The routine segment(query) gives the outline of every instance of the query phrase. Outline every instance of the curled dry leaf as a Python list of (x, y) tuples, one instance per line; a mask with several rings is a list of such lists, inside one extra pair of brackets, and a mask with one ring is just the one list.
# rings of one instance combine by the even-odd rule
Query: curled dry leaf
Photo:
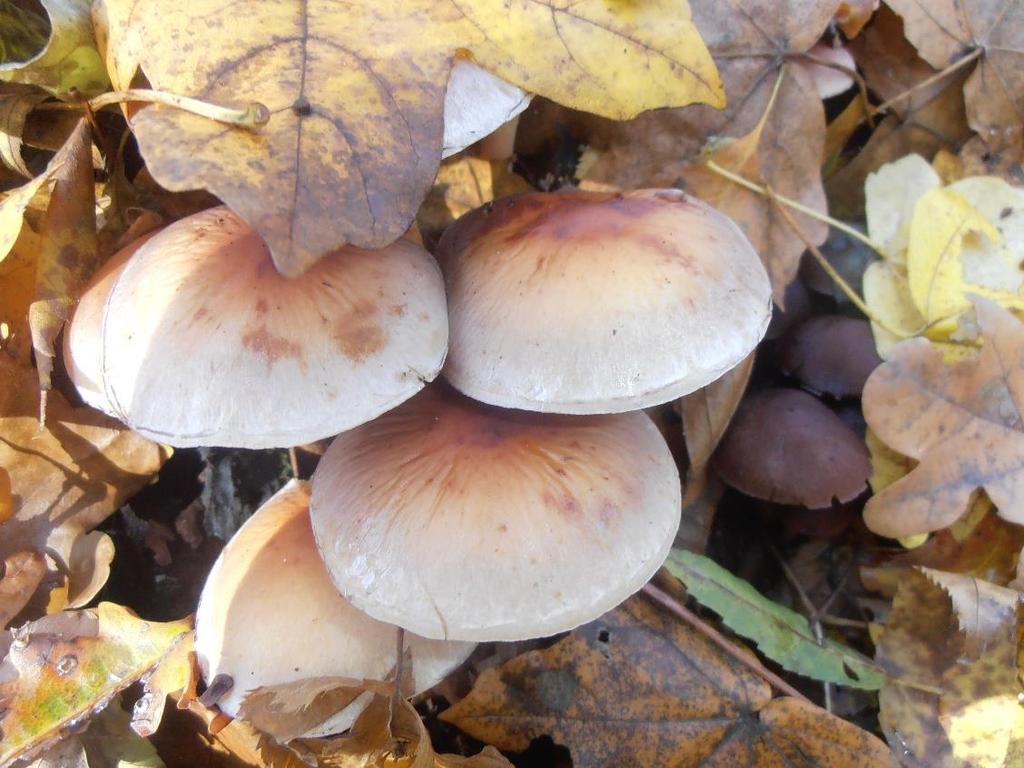
[(937, 0), (924, 4), (917, 0), (892, 0), (888, 3), (903, 19), (907, 38), (932, 66), (940, 69), (954, 64), (973, 51), (981, 50), (980, 60), (963, 88), (970, 124), (993, 149), (1002, 149), (1022, 140), (1021, 115), (1024, 109), (1024, 7), (1012, 0), (993, 2), (989, 0)]
[(779, 388), (763, 390), (747, 397), (743, 402), (714, 456), (712, 465), (727, 483), (748, 495), (781, 504), (792, 504), (815, 508), (829, 507), (835, 500), (846, 503), (865, 491), (871, 470), (864, 443), (837, 415), (811, 395), (800, 390)]
[(834, 20), (847, 38), (851, 39), (857, 37), (880, 5), (880, 0), (849, 0), (841, 3), (835, 13)]
[(7, 557), (4, 563), (4, 568), (0, 584), (0, 627), (6, 627), (25, 607), (41, 582), (46, 572), (45, 556), (40, 552), (17, 552)]
[(212, 0), (173, 6), (158, 0), (104, 0), (96, 15), (105, 29), (108, 64), (117, 83), (126, 82), (137, 62), (154, 87), (188, 94), (216, 103), (255, 100), (269, 107), (270, 122), (255, 133), (226, 127), (183, 111), (161, 108), (142, 109), (133, 120), (133, 128), (150, 171), (167, 189), (207, 188), (258, 230), (271, 248), (277, 268), (292, 277), (344, 243), (379, 249), (406, 232), (436, 172), (441, 155), (444, 93), (456, 50), (468, 51), (477, 64), (509, 82), (568, 105), (622, 120), (650, 108), (682, 105), (699, 101), (721, 106), (723, 98), (716, 70), (682, 0), (663, 0), (625, 7), (596, 0), (518, 3), (511, 9), (500, 0), (469, 3), (385, 2), (366, 7), (326, 2), (299, 3), (289, 0), (261, 3), (239, 18), (234, 8)]
[(42, 50), (34, 51), (23, 60), (0, 63), (0, 80), (37, 86), (61, 97), (67, 97), (74, 91), (86, 96), (92, 96), (105, 91), (109, 84), (102, 59), (96, 49), (90, 17), (90, 0), (40, 0), (49, 18), (50, 36)]
[[(625, 188), (668, 186), (685, 181), (687, 190), (715, 205), (738, 222), (768, 266), (777, 305), (784, 306), (784, 289), (796, 273), (805, 243), (777, 214), (773, 203), (701, 168), (700, 155), (708, 136), (736, 138), (736, 145), (722, 149), (721, 164), (825, 214), (826, 202), (820, 176), (825, 127), (824, 110), (811, 76), (790, 62), (811, 48), (827, 27), (838, 3), (830, 0), (760, 0), (753, 2), (704, 0), (693, 4), (694, 20), (720, 69), (729, 104), (721, 112), (700, 106), (654, 112), (625, 124), (590, 123), (583, 133), (597, 155), (581, 175), (584, 180)], [(819, 245), (827, 235), (826, 225), (796, 212), (794, 216), (805, 238)], [(767, 112), (777, 77), (783, 77), (773, 107)]]
[[(77, 539), (115, 511), (125, 499), (145, 485), (169, 455), (167, 450), (128, 431), (113, 420), (87, 408), (72, 409), (57, 391), (49, 393), (47, 426), (41, 430), (38, 420), (39, 394), (35, 371), (0, 359), (0, 464), (10, 473), (14, 515), (0, 526), (0, 558), (22, 550), (44, 550), (61, 561), (61, 570), (81, 575), (83, 584), (94, 584), (93, 571), (80, 559), (73, 558)], [(71, 595), (81, 594), (86, 586), (74, 583), (68, 586)], [(73, 559), (79, 564), (71, 568)]]
[(144, 678), (143, 693), (134, 704), (130, 722), (131, 729), (141, 737), (147, 737), (155, 733), (160, 725), (168, 696), (177, 695), (177, 705), (179, 709), (185, 708), (195, 697), (198, 675), (195, 661), (194, 632), (189, 632), (179, 636), (151, 673)]
[(79, 722), (101, 708), (117, 694), (142, 677), (167, 653), (176, 639), (190, 629), (189, 621), (154, 623), (141, 620), (124, 608), (111, 603), (102, 603), (92, 612), (82, 612), (82, 620), (70, 631), (55, 631), (41, 623), (26, 625), (14, 633), (7, 656), (0, 666), (0, 694), (5, 710), (0, 725), (0, 763), (45, 747), (59, 737), (61, 729)]
[(767, 683), (709, 642), (640, 598), (633, 598), (615, 610), (573, 632), (550, 648), (526, 653), (480, 675), (470, 695), (442, 714), (442, 719), (503, 750), (524, 751), (533, 739), (545, 734), (569, 748), (577, 768), (680, 765), (705, 767), (750, 764), (765, 768), (788, 766), (890, 766), (890, 752), (875, 737), (816, 707), (787, 698), (772, 699)]
[(1024, 424), (1018, 405), (1024, 395), (1024, 328), (1011, 314), (985, 299), (974, 298), (974, 306), (984, 343), (975, 356), (952, 366), (944, 362), (940, 351), (924, 339), (910, 339), (894, 349), (889, 360), (873, 372), (864, 390), (864, 414), (872, 430), (885, 444), (920, 463), (905, 477), (880, 491), (868, 501), (864, 512), (866, 525), (881, 536), (902, 537), (946, 528), (965, 512), (974, 492), (983, 488), (1005, 520), (1024, 524)]
[(13, 88), (9, 91), (0, 91), (0, 163), (28, 178), (33, 177), (21, 156), (22, 142), (22, 135), (28, 115), (35, 107), (47, 98), (46, 94), (31, 88)]

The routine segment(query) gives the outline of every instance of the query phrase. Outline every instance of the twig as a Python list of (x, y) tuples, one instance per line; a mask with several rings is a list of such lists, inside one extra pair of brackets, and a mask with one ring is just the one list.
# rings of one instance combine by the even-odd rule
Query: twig
[(723, 636), (669, 595), (649, 582), (643, 588), (643, 592), (667, 611), (686, 623), (703, 636), (765, 681), (771, 686), (784, 693), (814, 706), (817, 705), (774, 673), (739, 650)]
[(296, 448), (294, 447), (289, 447), (288, 452), (292, 475), (293, 479), (299, 479), (300, 475), (299, 468), (299, 463)]
[(979, 47), (963, 58), (899, 94), (873, 108), (868, 115), (873, 116), (886, 111), (894, 104), (907, 98), (917, 91), (927, 87), (964, 67), (984, 55), (984, 48)]

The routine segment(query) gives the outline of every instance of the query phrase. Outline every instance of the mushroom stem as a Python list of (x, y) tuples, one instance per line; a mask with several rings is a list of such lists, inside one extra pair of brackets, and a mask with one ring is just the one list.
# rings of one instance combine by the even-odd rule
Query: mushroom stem
[(728, 654), (779, 691), (816, 707), (816, 704), (775, 674), (738, 649), (718, 632), (662, 590), (648, 582), (641, 590), (656, 603), (689, 625), (723, 651)]
[(402, 680), (404, 669), (404, 650), (405, 630), (401, 627), (396, 627), (396, 658), (395, 671), (394, 690), (392, 694), (391, 707), (392, 718), (397, 713), (401, 702), (402, 694)]

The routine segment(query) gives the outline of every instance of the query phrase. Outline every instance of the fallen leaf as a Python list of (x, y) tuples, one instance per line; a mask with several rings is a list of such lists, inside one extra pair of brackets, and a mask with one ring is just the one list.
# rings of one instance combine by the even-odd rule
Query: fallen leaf
[(963, 89), (970, 125), (996, 150), (1022, 141), (1021, 117), (1024, 112), (1024, 68), (1020, 57), (1024, 36), (1024, 7), (1015, 2), (992, 2), (988, 0), (934, 0), (925, 6), (917, 0), (889, 0), (888, 4), (903, 18), (906, 37), (932, 66), (941, 69), (954, 64), (979, 48), (982, 53)]
[(849, 218), (859, 217), (864, 205), (864, 181), (869, 174), (884, 165), (913, 152), (929, 158), (941, 148), (954, 150), (972, 135), (965, 115), (962, 86), (968, 72), (955, 73), (935, 80), (936, 70), (921, 58), (905, 38), (901, 19), (888, 6), (882, 6), (869, 26), (849, 45), (868, 87), (889, 105), (867, 142), (846, 164), (832, 167), (825, 182), (832, 215)]
[[(659, 110), (620, 125), (588, 120), (582, 132), (597, 156), (579, 178), (620, 188), (669, 186), (686, 181), (688, 191), (708, 200), (738, 222), (768, 266), (776, 303), (784, 307), (784, 289), (796, 274), (805, 243), (778, 215), (772, 202), (708, 172), (698, 162), (707, 137), (731, 137), (742, 143), (727, 150), (730, 168), (743, 168), (751, 181), (768, 185), (776, 192), (824, 214), (827, 208), (820, 173), (825, 127), (824, 110), (812, 79), (805, 71), (791, 63), (815, 44), (829, 24), (839, 2), (823, 0), (762, 0), (751, 2), (704, 0), (692, 3), (694, 20), (721, 72), (729, 105), (721, 112), (697, 105), (683, 110)], [(825, 240), (828, 226), (800, 213), (792, 214), (805, 237), (817, 245)], [(778, 77), (782, 78), (772, 110), (767, 110)]]
[(66, 738), (46, 752), (27, 768), (124, 768), (165, 768), (165, 764), (150, 742), (133, 734), (128, 727), (128, 716), (117, 701), (113, 701), (89, 722), (88, 728), (84, 733)]
[(685, 584), (689, 594), (702, 604), (719, 614), (726, 625), (738, 634), (754, 641), (762, 653), (788, 670), (814, 679), (867, 690), (876, 690), (882, 686), (884, 677), (875, 664), (852, 649), (829, 639), (820, 644), (806, 617), (765, 597), (750, 584), (734, 575), (707, 557), (674, 548), (664, 566)]
[(224, 126), (178, 110), (157, 107), (140, 110), (132, 124), (150, 172), (169, 190), (206, 187), (255, 227), (268, 242), (279, 270), (292, 276), (303, 271), (324, 254), (347, 243), (377, 249), (399, 238), (408, 228), (436, 172), (441, 154), (444, 91), (456, 51), (467, 51), (476, 63), (504, 80), (573, 107), (623, 120), (647, 109), (702, 101), (721, 106), (723, 99), (715, 68), (691, 21), (684, 0), (666, 0), (625, 7), (596, 0), (550, 3), (523, 0), (512, 7), (498, 0), (470, 3), (380, 3), (366, 8), (321, 2), (307, 5), (283, 0), (257, 5), (240, 18), (234, 8), (209, 0), (184, 6), (154, 1), (105, 0), (97, 15), (106, 26), (108, 66), (120, 82), (138, 61), (153, 87), (187, 94), (212, 102), (260, 101), (270, 109), (271, 121), (256, 133)]
[(93, 96), (104, 91), (109, 84), (103, 62), (96, 49), (90, 16), (90, 4), (88, 0), (40, 0), (49, 18), (50, 34), (44, 48), (24, 60), (0, 62), (0, 80), (38, 86), (57, 96), (66, 97), (74, 91), (86, 96)]
[(42, 189), (52, 183), (53, 175), (59, 167), (59, 163), (51, 162), (46, 171), (25, 184), (0, 197), (0, 263), (10, 254), (23, 228), (23, 218), (27, 209)]
[(985, 143), (980, 136), (975, 136), (963, 145), (959, 154), (963, 169), (963, 176), (986, 175), (994, 175), (1019, 186), (1024, 183), (1024, 168), (1021, 163), (1024, 158), (1024, 143), (999, 150), (994, 150)]
[[(77, 540), (117, 509), (129, 496), (144, 486), (169, 455), (168, 450), (136, 435), (113, 420), (89, 408), (71, 408), (57, 391), (49, 393), (47, 426), (41, 430), (38, 419), (39, 395), (35, 371), (14, 364), (0, 356), (0, 464), (10, 473), (15, 514), (0, 526), (0, 558), (23, 550), (42, 550), (60, 561), (62, 571), (87, 575), (90, 570), (78, 558), (74, 569), (70, 568)], [(72, 585), (72, 595), (85, 587)]]
[(13, 504), (11, 480), (8, 472), (0, 466), (0, 524), (9, 519), (13, 513)]
[(847, 38), (852, 39), (858, 35), (871, 18), (880, 5), (880, 0), (853, 0), (841, 3), (834, 16), (834, 20)]
[(8, 761), (44, 747), (60, 736), (60, 729), (82, 720), (105, 705), (119, 692), (138, 680), (164, 656), (178, 637), (190, 629), (189, 621), (158, 623), (143, 621), (121, 606), (110, 603), (102, 603), (85, 618), (92, 626), (90, 631), (67, 634), (41, 631), (31, 623), (15, 632), (7, 655), (0, 666), (0, 696), (6, 710), (0, 723), (3, 739), (0, 743), (0, 761)]
[(47, 98), (46, 94), (28, 87), (0, 90), (0, 163), (16, 171), (27, 178), (31, 178), (32, 174), (26, 165), (22, 156), (22, 135), (27, 117), (33, 109)]
[(865, 522), (873, 532), (894, 538), (938, 530), (951, 524), (964, 513), (975, 490), (983, 489), (998, 509), (999, 515), (1010, 522), (1024, 523), (1024, 434), (1024, 424), (1017, 404), (1024, 393), (1024, 328), (1012, 315), (986, 299), (975, 298), (974, 305), (984, 344), (975, 356), (952, 366), (943, 361), (941, 353), (925, 339), (910, 339), (893, 350), (888, 361), (875, 370), (865, 386), (863, 404), (868, 425), (883, 442), (900, 453), (920, 462), (911, 472), (869, 499), (864, 511)]
[(905, 252), (910, 244), (910, 228), (916, 203), (925, 194), (941, 186), (941, 180), (931, 165), (919, 154), (911, 153), (870, 173), (864, 182), (865, 210), (868, 236), (881, 247), (881, 253), (889, 263), (906, 266)]
[(55, 356), (54, 342), (70, 317), (76, 298), (97, 265), (98, 247), (96, 228), (92, 157), (92, 135), (87, 121), (83, 118), (55, 159), (59, 165), (41, 231), (41, 248), (38, 256), (35, 294), (28, 315), (40, 386), (43, 391), (50, 389)]
[(194, 631), (180, 636), (144, 681), (143, 693), (134, 704), (129, 725), (138, 736), (147, 737), (156, 732), (160, 725), (168, 697), (177, 694), (178, 709), (185, 708), (194, 697), (198, 676), (194, 647)]
[(40, 552), (17, 552), (7, 557), (4, 563), (3, 575), (0, 579), (0, 626), (5, 628), (25, 607), (41, 582), (47, 570), (44, 555)]
[(877, 660), (890, 673), (890, 681), (880, 690), (880, 723), (891, 744), (906, 765), (934, 768), (1002, 766), (1020, 715), (1017, 699), (1021, 691), (1016, 672), (1015, 592), (1008, 610), (997, 610), (1000, 621), (987, 637), (983, 656), (971, 655), (959, 626), (954, 602), (941, 582), (966, 578), (951, 574), (909, 572), (900, 583), (886, 627), (878, 645)]
[(480, 206), (497, 198), (528, 191), (530, 187), (524, 179), (511, 171), (507, 161), (492, 161), (465, 155), (442, 162), (433, 185), (417, 215), (417, 222), (423, 234), (432, 242), (436, 242), (445, 228), (459, 217)]
[(7, 357), (27, 367), (32, 365), (32, 352), (31, 335), (28, 325), (28, 309), (34, 296), (36, 279), (36, 263), (41, 245), (39, 236), (28, 226), (23, 226), (6, 259), (0, 260), (0, 346)]
[(812, 705), (786, 698), (772, 700), (768, 684), (699, 635), (636, 596), (600, 619), (577, 629), (547, 649), (527, 652), (481, 674), (470, 694), (442, 714), (440, 718), (503, 750), (523, 751), (533, 739), (545, 735), (569, 748), (576, 768), (680, 765), (705, 767), (755, 765), (761, 768), (789, 766), (886, 766), (892, 763), (890, 752), (874, 737)]

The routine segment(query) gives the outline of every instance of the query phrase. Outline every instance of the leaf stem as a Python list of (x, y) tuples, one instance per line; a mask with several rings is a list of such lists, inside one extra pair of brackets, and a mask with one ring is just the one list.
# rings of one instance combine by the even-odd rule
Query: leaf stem
[(189, 97), (168, 92), (149, 89), (130, 89), (125, 91), (107, 92), (85, 102), (54, 103), (41, 105), (38, 109), (85, 109), (94, 111), (116, 104), (130, 102), (156, 103), (180, 109), (214, 121), (250, 130), (256, 130), (267, 124), (270, 118), (270, 111), (263, 103), (253, 101), (247, 103), (244, 109), (240, 109), (213, 104)]
[(713, 172), (757, 194), (767, 197), (773, 197), (785, 206), (835, 228), (860, 241), (881, 255), (881, 246), (853, 227), (845, 223), (792, 199), (771, 191), (766, 187), (750, 181), (744, 177), (726, 169), (719, 165), (713, 160), (707, 159), (704, 164)]
[(927, 87), (964, 67), (984, 55), (984, 48), (979, 46), (961, 59), (895, 96), (876, 106), (868, 113), (867, 118), (886, 111), (893, 105), (907, 98), (917, 91)]
[(668, 594), (652, 584), (648, 583), (641, 589), (645, 594), (664, 609), (686, 623), (720, 649), (767, 682), (772, 687), (790, 696), (817, 707), (817, 705), (785, 681), (758, 662), (739, 650), (735, 645)]

